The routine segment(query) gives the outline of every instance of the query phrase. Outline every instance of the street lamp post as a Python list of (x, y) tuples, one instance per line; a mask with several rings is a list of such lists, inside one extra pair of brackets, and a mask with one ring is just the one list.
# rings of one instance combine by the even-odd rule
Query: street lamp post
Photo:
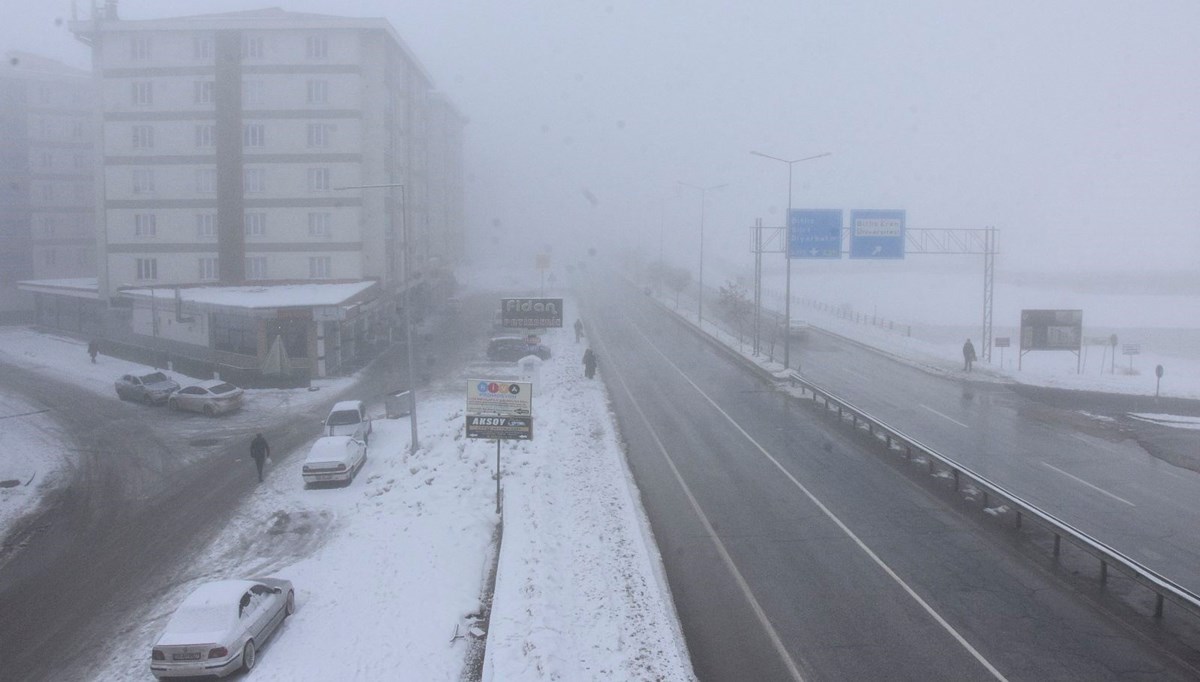
[(784, 249), (786, 265), (784, 345), (784, 367), (790, 367), (790, 343), (791, 271), (790, 242), (790, 221), (792, 206), (793, 167), (795, 163), (830, 156), (829, 152), (792, 160), (785, 159), (773, 156), (756, 151), (750, 151), (751, 154), (787, 164), (789, 173), (788, 188), (788, 207), (785, 219), (785, 240)]
[(405, 216), (405, 185), (400, 183), (366, 185), (337, 187), (332, 189), (339, 190), (393, 188), (400, 188), (400, 204), (401, 230), (404, 241), (403, 251), (404, 271), (404, 285), (403, 298), (407, 373), (409, 382), (410, 408), (411, 453), (415, 453), (419, 446), (418, 433), (412, 331), (412, 307), (410, 279), (411, 275), (411, 258), (412, 244), (408, 234), (407, 222)]
[(701, 205), (699, 255), (698, 286), (698, 325), (702, 330), (703, 326), (702, 312), (703, 306), (703, 274), (704, 252), (704, 235), (705, 201), (707, 191), (714, 190), (727, 186), (727, 184), (721, 184), (709, 186), (700, 186), (681, 181), (676, 181), (680, 184), (700, 191)]

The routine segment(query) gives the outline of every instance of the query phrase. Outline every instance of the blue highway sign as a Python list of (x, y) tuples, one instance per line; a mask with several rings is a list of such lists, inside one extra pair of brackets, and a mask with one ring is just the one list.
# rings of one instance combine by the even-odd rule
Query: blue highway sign
[(890, 210), (860, 209), (850, 211), (850, 258), (875, 259), (903, 259), (905, 255), (905, 237), (906, 215), (904, 210)]
[(842, 210), (838, 209), (792, 209), (789, 216), (788, 231), (788, 258), (793, 259), (841, 259)]

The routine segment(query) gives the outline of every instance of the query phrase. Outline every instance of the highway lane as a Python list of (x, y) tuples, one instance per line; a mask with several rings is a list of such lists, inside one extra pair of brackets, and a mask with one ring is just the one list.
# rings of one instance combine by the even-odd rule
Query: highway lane
[(1198, 674), (1109, 617), (1049, 573), (1033, 565), (981, 530), (975, 515), (963, 515), (899, 475), (851, 435), (765, 385), (693, 336), (632, 290), (618, 285), (613, 290), (586, 289), (582, 302), (628, 450), (628, 457), (657, 539), (697, 673), (704, 680), (877, 679), (1124, 679), (1129, 670), (1150, 671), (1161, 679), (1190, 679)]
[(1024, 498), (1187, 587), (1200, 593), (1200, 504), (1200, 475), (1154, 458), (1114, 424), (1107, 425), (1073, 411), (1068, 404), (1058, 408), (1021, 395), (1000, 384), (971, 381), (966, 375), (936, 376), (880, 354), (815, 331), (805, 339), (793, 341), (793, 355), (799, 356), (803, 375), (948, 456), (1021, 494)]

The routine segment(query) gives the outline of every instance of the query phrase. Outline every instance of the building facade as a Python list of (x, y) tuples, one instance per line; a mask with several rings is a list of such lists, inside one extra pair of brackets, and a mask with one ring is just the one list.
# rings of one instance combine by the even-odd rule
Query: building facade
[[(462, 255), (462, 118), (448, 101), (434, 92), (430, 77), (387, 21), (266, 10), (152, 20), (119, 20), (111, 10), (71, 25), (74, 33), (93, 48), (93, 68), (99, 91), (102, 162), (99, 201), (97, 296), (115, 309), (138, 307), (139, 291), (162, 288), (289, 286), (299, 283), (373, 282), (374, 301), (354, 300), (358, 328), (371, 338), (390, 337), (401, 319), (398, 310), (408, 294), (421, 301), (447, 277)], [(328, 331), (301, 303), (286, 312), (290, 333), (304, 325), (312, 340)], [(270, 325), (260, 310), (246, 313), (248, 324)], [(129, 319), (134, 337), (148, 335), (133, 316)], [(228, 327), (236, 312), (225, 305), (220, 322)], [(262, 359), (272, 346), (269, 338), (254, 349)], [(208, 356), (216, 352), (217, 335), (209, 335)], [(291, 342), (296, 349), (321, 345), (301, 340)]]
[(0, 69), (0, 168), (0, 317), (21, 317), (33, 313), (32, 297), (18, 289), (17, 282), (27, 279), (53, 279), (95, 276), (96, 269), (93, 171), (95, 161), (93, 155), (94, 120), (91, 110), (95, 100), (90, 74), (49, 59), (22, 52), (8, 52)]

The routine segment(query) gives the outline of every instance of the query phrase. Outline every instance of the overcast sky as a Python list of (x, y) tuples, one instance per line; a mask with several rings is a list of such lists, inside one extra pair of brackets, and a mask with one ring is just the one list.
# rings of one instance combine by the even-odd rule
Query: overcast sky
[[(681, 263), (694, 263), (700, 195), (677, 184), (729, 185), (708, 195), (705, 238), (715, 266), (749, 267), (747, 227), (758, 217), (782, 225), (787, 199), (787, 166), (750, 155), (751, 149), (790, 159), (831, 151), (831, 156), (795, 165), (794, 204), (797, 208), (906, 208), (909, 228), (998, 227), (1002, 270), (1195, 269), (1200, 261), (1200, 39), (1200, 3), (1190, 0), (1133, 3), (1102, 0), (1053, 2), (940, 0), (810, 2), (767, 0), (752, 3), (711, 0), (437, 0), (236, 2), (228, 0), (122, 0), (121, 18), (137, 19), (277, 6), (296, 11), (387, 18), (470, 122), (467, 135), (468, 213), (473, 244), (554, 244), (560, 252), (585, 243), (609, 249), (614, 237), (657, 254), (660, 239)], [(0, 47), (33, 51), (87, 67), (89, 54), (54, 19), (70, 17), (69, 0), (0, 0), (9, 10), (0, 31)]]

